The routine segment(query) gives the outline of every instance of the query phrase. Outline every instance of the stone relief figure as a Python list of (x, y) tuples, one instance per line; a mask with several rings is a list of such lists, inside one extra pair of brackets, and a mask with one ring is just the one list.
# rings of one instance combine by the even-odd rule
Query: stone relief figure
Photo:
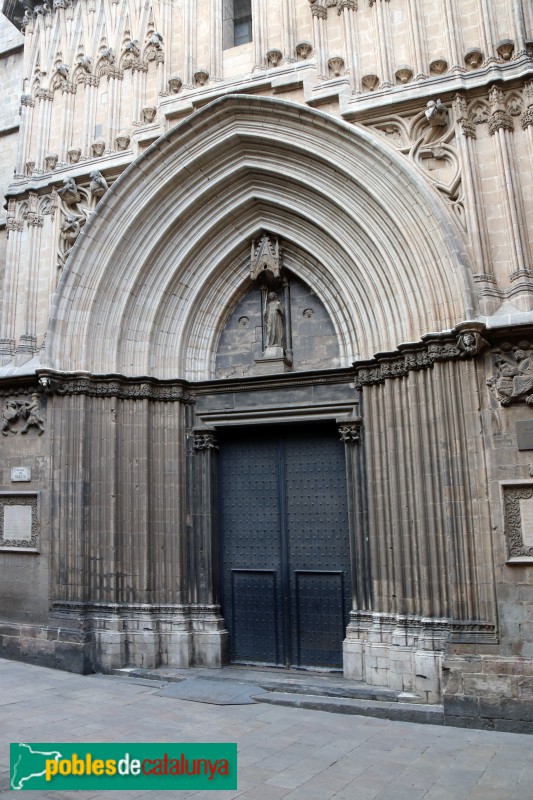
[(80, 55), (77, 60), (77, 64), (87, 73), (90, 73), (92, 68), (92, 58), (84, 55)]
[(272, 291), (268, 293), (267, 305), (264, 313), (264, 317), (266, 328), (266, 347), (283, 347), (284, 335), (284, 312), (280, 301), (276, 292)]
[(31, 394), (31, 401), (27, 401), (23, 403), (21, 408), (20, 413), (26, 421), (24, 427), (21, 431), (21, 434), (26, 434), (30, 427), (34, 426), (38, 428), (39, 435), (44, 434), (44, 421), (38, 413), (40, 409), (39, 396), (37, 393)]
[(7, 400), (4, 405), (2, 411), (2, 423), (1, 430), (3, 435), (7, 437), (8, 432), (17, 433), (17, 431), (12, 426), (18, 419), (20, 411), (18, 402), (13, 400)]
[(135, 39), (126, 43), (124, 46), (124, 50), (134, 56), (139, 58), (140, 52), (140, 48), (139, 41)]
[(159, 50), (161, 49), (163, 42), (163, 38), (161, 34), (156, 31), (154, 31), (149, 38), (147, 44), (149, 46), (151, 46)]
[(487, 381), (489, 387), (494, 389), (497, 398), (503, 407), (522, 399), (529, 405), (533, 405), (533, 355), (527, 355), (524, 350), (518, 349), (514, 354), (517, 364), (513, 364), (500, 355), (495, 358), (497, 374)]
[(82, 220), (74, 215), (67, 215), (61, 227), (61, 237), (65, 251), (71, 248), (78, 236), (81, 230)]
[(109, 187), (105, 179), (99, 171), (92, 171), (90, 174), (91, 183), (90, 181), (90, 191), (93, 197), (99, 198), (103, 196)]
[(436, 101), (431, 100), (427, 102), (427, 107), (424, 113), (429, 123), (432, 127), (442, 127), (446, 125), (448, 112), (446, 106), (442, 103), (440, 99)]
[(74, 203), (78, 203), (81, 201), (81, 197), (75, 182), (74, 178), (70, 177), (65, 178), (63, 187), (57, 190), (58, 193), (66, 204), (70, 205)]

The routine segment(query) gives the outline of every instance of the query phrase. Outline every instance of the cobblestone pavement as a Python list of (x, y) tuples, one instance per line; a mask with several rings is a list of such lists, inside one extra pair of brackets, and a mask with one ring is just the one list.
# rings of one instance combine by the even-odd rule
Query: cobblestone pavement
[[(533, 800), (533, 736), (460, 729), (265, 705), (221, 706), (157, 696), (162, 684), (101, 675), (81, 676), (0, 659), (0, 798), (16, 797), (9, 789), (9, 741), (163, 742), (237, 741), (239, 756), (239, 789), (231, 792), (181, 791), (121, 791), (116, 800), (189, 798), (259, 800), (421, 800)], [(86, 800), (111, 796), (106, 792), (23, 792), (25, 800), (48, 798), (55, 800)]]

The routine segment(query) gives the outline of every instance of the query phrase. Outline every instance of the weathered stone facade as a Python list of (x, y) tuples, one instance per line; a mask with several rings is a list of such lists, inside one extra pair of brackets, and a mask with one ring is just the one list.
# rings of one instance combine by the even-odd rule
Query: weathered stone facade
[(220, 586), (221, 516), (216, 463), (231, 431), (271, 425), (273, 431), (335, 422), (345, 453), (352, 607), (344, 627), (343, 666), (346, 677), (417, 693), (424, 702), (442, 701), (450, 722), (522, 731), (533, 727), (533, 7), (521, 0), (313, 0), (251, 1), (249, 17), (238, 28), (220, 0), (157, 0), (143, 7), (131, 0), (54, 0), (53, 5), (4, 0), (4, 12), (25, 38), (4, 20), (3, 69), (20, 76), (20, 116), (13, 120), (11, 89), (2, 108), (4, 155), (6, 213), (1, 235), (3, 291), (0, 330), (2, 424), (0, 492), (1, 653), (79, 672), (134, 665), (219, 666), (233, 653)]

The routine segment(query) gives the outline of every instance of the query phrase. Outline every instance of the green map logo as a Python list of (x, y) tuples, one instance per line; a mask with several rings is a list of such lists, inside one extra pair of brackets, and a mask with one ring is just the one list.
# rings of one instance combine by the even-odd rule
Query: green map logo
[(233, 743), (48, 743), (11, 743), (10, 748), (11, 790), (120, 790), (131, 789), (164, 790), (188, 789), (205, 790), (237, 790), (237, 745)]
[(10, 748), (11, 776), (11, 789), (18, 790), (28, 788), (33, 788), (37, 784), (33, 784), (29, 787), (23, 785), (27, 782), (35, 778), (41, 778), (45, 777), (46, 771), (46, 762), (52, 760), (58, 761), (62, 756), (61, 752), (37, 749), (42, 745), (20, 744), (11, 744)]

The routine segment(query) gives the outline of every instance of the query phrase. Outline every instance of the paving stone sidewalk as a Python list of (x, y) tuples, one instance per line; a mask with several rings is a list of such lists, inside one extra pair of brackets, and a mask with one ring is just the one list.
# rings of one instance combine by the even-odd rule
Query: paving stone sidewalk
[(192, 797), (213, 800), (331, 800), (527, 800), (533, 800), (533, 736), (462, 729), (257, 704), (249, 705), (213, 705), (159, 696), (163, 683), (102, 675), (81, 676), (0, 659), (0, 798), (13, 800), (17, 795), (9, 789), (9, 742), (53, 741), (106, 742), (170, 742), (237, 741), (239, 756), (239, 789), (233, 792), (180, 791), (62, 792), (22, 792), (22, 800), (88, 800), (93, 798), (167, 800)]

